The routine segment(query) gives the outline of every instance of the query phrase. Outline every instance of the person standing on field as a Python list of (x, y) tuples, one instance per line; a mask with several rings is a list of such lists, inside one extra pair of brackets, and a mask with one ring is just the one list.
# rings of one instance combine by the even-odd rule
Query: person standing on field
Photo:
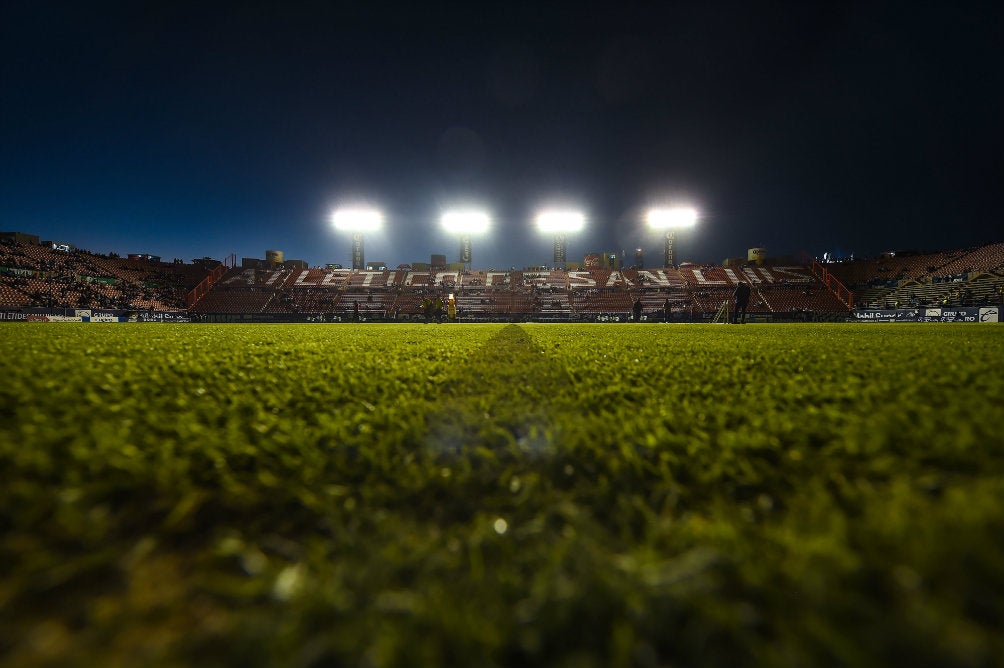
[(734, 293), (734, 304), (733, 323), (738, 324), (745, 324), (746, 313), (751, 292), (750, 286), (747, 283), (739, 282), (736, 287)]
[(434, 314), (436, 318), (437, 323), (441, 323), (443, 319), (444, 311), (444, 302), (441, 296), (437, 295), (433, 303), (434, 305)]

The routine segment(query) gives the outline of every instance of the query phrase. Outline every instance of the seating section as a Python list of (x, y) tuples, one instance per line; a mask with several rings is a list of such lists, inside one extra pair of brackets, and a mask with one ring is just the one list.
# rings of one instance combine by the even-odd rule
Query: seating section
[(192, 310), (195, 313), (224, 313), (228, 314), (245, 313), (255, 314), (264, 313), (273, 300), (276, 293), (258, 288), (250, 289), (226, 289), (212, 290), (204, 296)]
[(567, 272), (560, 270), (551, 270), (547, 271), (534, 271), (514, 272), (514, 277), (513, 284), (519, 286), (538, 289), (564, 289), (568, 287), (569, 281)]
[[(31, 305), (32, 299), (27, 293), (18, 288), (13, 285), (8, 285), (7, 282), (0, 284), (0, 305), (12, 307), (23, 307)], [(22, 285), (18, 281), (15, 285)]]
[(631, 312), (633, 302), (630, 294), (627, 290), (602, 288), (603, 289), (589, 288), (590, 289), (576, 290), (572, 291), (573, 305), (575, 312), (586, 315), (592, 314), (596, 315), (605, 314), (627, 314)]
[(569, 291), (565, 290), (558, 291), (550, 291), (544, 294), (536, 295), (532, 303), (534, 312), (546, 317), (567, 317), (571, 315), (573, 311)]
[(477, 320), (486, 320), (508, 315), (512, 312), (512, 293), (506, 290), (498, 289), (486, 289), (475, 287), (459, 291), (456, 295), (457, 307), (461, 317)]
[(4, 239), (0, 244), (0, 306), (142, 310), (177, 310), (185, 308), (185, 295), (210, 272), (203, 264), (185, 264), (178, 261), (172, 263), (99, 255), (80, 250), (63, 251), (32, 243), (19, 243)]
[(345, 292), (341, 293), (336, 304), (335, 312), (348, 316), (354, 316), (355, 307), (358, 303), (360, 318), (386, 318), (394, 315), (398, 292), (347, 288)]
[(974, 248), (926, 253), (899, 253), (878, 258), (826, 264), (825, 268), (854, 292), (856, 305), (861, 307), (884, 308), (937, 306), (948, 305), (971, 306), (1001, 303), (1001, 284), (1004, 280), (1004, 243), (995, 243)]
[(960, 257), (950, 261), (940, 268), (936, 275), (942, 277), (947, 277), (976, 272), (988, 272), (1004, 268), (1004, 242), (979, 247), (969, 251)]
[(811, 283), (804, 285), (759, 285), (751, 297), (749, 312), (753, 313), (828, 312), (845, 311), (846, 307), (841, 300), (822, 284), (818, 283)]

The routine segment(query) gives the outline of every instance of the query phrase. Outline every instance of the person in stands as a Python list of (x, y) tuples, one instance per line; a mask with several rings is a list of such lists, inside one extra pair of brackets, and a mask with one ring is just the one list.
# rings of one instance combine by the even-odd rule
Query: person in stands
[(734, 304), (733, 323), (738, 324), (745, 324), (746, 317), (746, 313), (751, 292), (750, 286), (744, 282), (739, 282), (736, 287), (734, 293)]
[(641, 300), (637, 299), (634, 303), (632, 309), (633, 311), (634, 321), (638, 322), (640, 320), (643, 308)]

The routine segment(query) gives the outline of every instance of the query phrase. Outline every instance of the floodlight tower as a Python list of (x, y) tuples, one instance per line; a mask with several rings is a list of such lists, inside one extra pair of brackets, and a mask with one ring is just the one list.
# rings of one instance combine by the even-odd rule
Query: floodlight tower
[(472, 260), (472, 236), (483, 234), (489, 229), (491, 218), (487, 212), (476, 210), (453, 210), (442, 213), (440, 220), (440, 224), (445, 231), (451, 234), (460, 235), (460, 244), (459, 261), (470, 267)]
[(351, 233), (352, 245), (352, 269), (365, 270), (364, 251), (364, 233), (379, 230), (382, 226), (384, 218), (382, 213), (376, 209), (366, 208), (339, 208), (332, 213), (331, 220), (336, 229)]
[(652, 209), (647, 212), (646, 221), (650, 228), (665, 231), (664, 263), (666, 268), (675, 267), (674, 249), (676, 233), (678, 229), (694, 227), (699, 216), (695, 209), (682, 207), (662, 209)]
[(585, 217), (582, 212), (571, 210), (547, 210), (539, 213), (536, 218), (536, 226), (540, 232), (553, 235), (553, 257), (554, 265), (564, 268), (567, 261), (567, 235), (581, 231), (585, 224)]

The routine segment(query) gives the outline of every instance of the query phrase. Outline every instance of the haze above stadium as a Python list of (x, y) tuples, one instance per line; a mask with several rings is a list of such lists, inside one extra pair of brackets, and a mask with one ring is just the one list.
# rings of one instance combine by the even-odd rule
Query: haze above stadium
[(366, 257), (396, 265), (443, 253), (455, 261), (458, 241), (438, 227), (443, 209), (470, 205), (492, 212), (492, 231), (473, 243), (476, 268), (550, 263), (552, 240), (534, 230), (533, 215), (545, 205), (584, 210), (589, 223), (568, 241), (569, 260), (588, 252), (643, 248), (648, 265), (661, 263), (661, 239), (642, 224), (646, 207), (668, 203), (692, 205), (702, 213), (699, 227), (680, 234), (678, 259), (716, 262), (762, 245), (773, 255), (799, 252), (871, 255), (885, 250), (953, 248), (1000, 240), (1004, 208), (1004, 10), (999, 3), (672, 3), (449, 5), (304, 3), (224, 7), (182, 2), (119, 4), (24, 2), (6, 4), (0, 16), (0, 229), (30, 232), (99, 252), (148, 252), (166, 257), (262, 257), (267, 247), (316, 265), (349, 262), (349, 241), (329, 223), (330, 211), (343, 202), (372, 204), (385, 213), (384, 233), (367, 236)]

